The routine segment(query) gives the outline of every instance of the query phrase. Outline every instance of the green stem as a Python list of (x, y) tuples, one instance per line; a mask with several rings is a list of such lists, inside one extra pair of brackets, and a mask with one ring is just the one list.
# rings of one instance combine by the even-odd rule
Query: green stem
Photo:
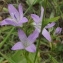
[(52, 42), (49, 42), (49, 44), (52, 52)]
[(29, 7), (24, 14), (24, 15), (29, 11), (32, 6), (33, 5), (29, 6)]
[[(44, 26), (44, 24), (43, 24), (45, 20), (43, 19), (41, 26), (41, 31), (39, 35), (39, 42), (37, 42), (37, 48), (35, 57), (34, 62), (35, 63), (37, 58), (38, 53), (40, 44), (42, 32), (42, 30)], [(47, 3), (47, 0), (44, 1)], [(45, 15), (42, 17), (45, 18)], [(43, 10), (46, 11), (46, 9)], [(45, 6), (46, 8), (46, 5)], [(46, 13), (46, 12), (45, 11), (45, 13)]]
[(17, 5), (19, 2), (19, 0), (16, 0)]
[(39, 42), (37, 42), (37, 48), (35, 57), (34, 62), (35, 63), (37, 58), (38, 53), (40, 44), (40, 41), (41, 37), (40, 39), (41, 33), (39, 36)]
[(46, 14), (47, 2), (47, 0), (44, 0), (45, 2), (44, 10), (44, 14)]

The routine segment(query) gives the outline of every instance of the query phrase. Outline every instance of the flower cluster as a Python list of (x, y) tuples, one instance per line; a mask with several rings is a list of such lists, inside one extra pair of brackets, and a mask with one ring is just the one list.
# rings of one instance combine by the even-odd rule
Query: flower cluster
[[(23, 30), (19, 29), (18, 30), (18, 34), (20, 41), (15, 44), (11, 49), (14, 50), (24, 49), (30, 52), (35, 52), (36, 50), (36, 45), (35, 47), (34, 43), (39, 35), (40, 31), (42, 35), (50, 42), (52, 41), (51, 38), (50, 34), (47, 30), (47, 29), (52, 27), (56, 24), (53, 22), (51, 23), (46, 26), (42, 29), (42, 33), (41, 31), (42, 25), (42, 20), (43, 22), (42, 18), (43, 20), (44, 9), (45, 8), (41, 7), (41, 14), (39, 18), (39, 16), (35, 14), (31, 14), (31, 18), (32, 18), (34, 22), (33, 21), (33, 25), (35, 29), (32, 34), (31, 34), (27, 37)], [(29, 22), (28, 21), (28, 20), (25, 16), (24, 18), (23, 10), (21, 4), (19, 4), (18, 9), (18, 10), (11, 4), (9, 4), (8, 7), (9, 12), (11, 17), (7, 18), (0, 22), (0, 24), (1, 26), (6, 25), (19, 26), (19, 27), (23, 25), (23, 23)], [(55, 34), (60, 33), (61, 33), (61, 28), (58, 27), (55, 32)], [(59, 31), (59, 29), (60, 29), (60, 30)]]

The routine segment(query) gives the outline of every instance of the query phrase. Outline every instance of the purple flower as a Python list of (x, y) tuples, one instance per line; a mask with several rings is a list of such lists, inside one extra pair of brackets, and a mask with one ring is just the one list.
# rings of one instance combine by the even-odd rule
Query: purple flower
[(62, 30), (62, 28), (58, 27), (57, 27), (54, 33), (55, 34), (60, 34)]
[(27, 37), (23, 31), (19, 29), (18, 32), (18, 34), (20, 41), (15, 44), (12, 48), (12, 50), (15, 50), (24, 49), (30, 52), (35, 52), (36, 50), (36, 46), (32, 43), (34, 43), (39, 34), (35, 28), (35, 31)]
[(29, 20), (27, 18), (23, 16), (23, 10), (21, 4), (19, 4), (18, 9), (20, 11), (16, 11), (18, 10), (11, 4), (9, 4), (8, 7), (9, 12), (11, 17), (9, 18), (4, 19), (1, 23), (0, 21), (0, 25), (8, 25), (19, 26), (23, 26), (21, 25)]
[[(39, 16), (35, 14), (31, 14), (32, 19), (34, 20), (33, 24), (35, 28), (36, 28), (39, 33), (40, 33), (41, 29), (42, 21), (43, 17), (44, 9), (45, 8), (41, 7), (41, 16), (39, 18)], [(56, 24), (53, 22), (44, 27), (46, 28), (50, 28), (54, 26)]]
[[(39, 16), (35, 14), (31, 14), (32, 19), (34, 20), (33, 24), (35, 28), (36, 28), (39, 33), (40, 33), (41, 29), (42, 22), (44, 10), (42, 6), (41, 9), (41, 16), (39, 18)], [(42, 35), (50, 42), (51, 42), (51, 38), (50, 34), (45, 28), (50, 28), (54, 26), (55, 24), (56, 23), (51, 23), (50, 25), (49, 23), (42, 31)]]
[(42, 32), (42, 34), (49, 42), (53, 41), (51, 39), (50, 33), (44, 28)]
[(43, 16), (44, 10), (42, 6), (41, 9), (41, 16), (39, 18), (39, 16), (35, 14), (31, 14), (32, 19), (34, 20), (33, 24), (34, 26), (37, 30), (39, 33), (41, 30), (41, 28)]
[[(39, 16), (35, 14), (31, 14), (32, 19), (33, 17), (34, 23), (33, 24), (35, 28), (36, 28), (39, 33), (40, 33), (41, 29), (42, 22), (44, 10), (42, 6), (41, 8), (41, 16), (39, 18)], [(42, 35), (50, 42), (51, 42), (51, 38), (50, 34), (45, 28), (50, 28), (54, 26), (55, 25), (54, 21), (53, 23), (49, 24), (43, 28), (45, 29), (42, 30)]]

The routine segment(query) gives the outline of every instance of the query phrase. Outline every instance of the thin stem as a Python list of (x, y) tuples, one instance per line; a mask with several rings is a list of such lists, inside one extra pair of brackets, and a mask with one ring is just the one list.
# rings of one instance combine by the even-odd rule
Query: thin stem
[(32, 5), (29, 6), (29, 7), (24, 14), (25, 15), (33, 5), (36, 0), (34, 0), (32, 4)]
[(37, 48), (35, 57), (34, 62), (35, 63), (36, 61), (39, 49), (41, 37), (40, 38), (41, 34), (39, 34), (39, 42), (37, 42)]
[(24, 15), (29, 11), (32, 6), (33, 5), (29, 6), (29, 7), (24, 14)]
[(19, 0), (16, 0), (17, 5), (19, 2)]
[[(42, 32), (44, 24), (42, 23), (46, 20), (43, 19), (41, 26), (41, 31), (39, 35), (39, 41), (37, 43), (37, 48), (35, 57), (34, 62), (35, 63), (37, 58), (38, 53), (40, 44)], [(44, 1), (47, 3), (47, 0)], [(42, 17), (45, 18), (45, 15)], [(46, 10), (45, 8), (44, 11)], [(46, 6), (45, 5), (45, 7), (46, 7)], [(45, 11), (45, 13), (46, 13), (46, 12)]]
[(49, 44), (52, 52), (52, 42), (49, 42)]
[(47, 0), (45, 0), (45, 5), (44, 10), (44, 14), (46, 14), (46, 10), (47, 4)]

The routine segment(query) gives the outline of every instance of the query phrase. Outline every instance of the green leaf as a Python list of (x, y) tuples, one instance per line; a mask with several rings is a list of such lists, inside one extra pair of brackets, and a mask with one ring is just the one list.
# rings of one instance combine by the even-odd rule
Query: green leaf
[(12, 55), (12, 59), (16, 62), (15, 63), (21, 62), (19, 61), (23, 60), (22, 51), (20, 50), (18, 51), (17, 51)]
[(54, 14), (56, 13), (52, 12), (51, 11), (50, 18), (54, 18)]
[(26, 58), (22, 59), (19, 63), (27, 63), (26, 59), (24, 59)]
[(52, 18), (48, 19), (45, 19), (44, 23), (45, 27), (47, 24), (51, 22), (55, 22), (59, 20), (58, 19), (61, 17), (59, 16), (57, 17)]

